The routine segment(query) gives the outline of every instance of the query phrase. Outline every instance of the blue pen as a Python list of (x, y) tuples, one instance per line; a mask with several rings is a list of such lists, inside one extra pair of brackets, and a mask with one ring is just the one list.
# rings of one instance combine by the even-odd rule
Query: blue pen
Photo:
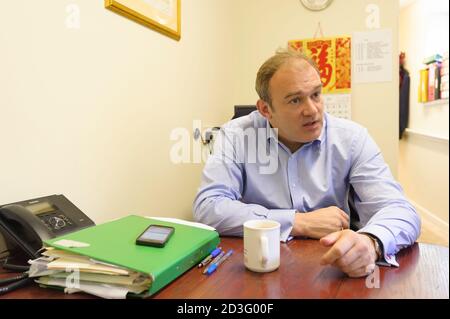
[(215, 257), (210, 264), (203, 272), (203, 274), (206, 274), (207, 273), (209, 268), (214, 264), (216, 263), (224, 256), (225, 252), (223, 251), (221, 251), (220, 254)]
[(207, 275), (209, 275), (213, 273), (218, 267), (221, 264), (233, 253), (233, 250), (231, 249), (220, 259), (217, 262), (210, 265), (207, 270)]
[(198, 265), (198, 268), (200, 268), (208, 264), (212, 259), (213, 258), (220, 254), (221, 250), (221, 247), (219, 247), (215, 249)]

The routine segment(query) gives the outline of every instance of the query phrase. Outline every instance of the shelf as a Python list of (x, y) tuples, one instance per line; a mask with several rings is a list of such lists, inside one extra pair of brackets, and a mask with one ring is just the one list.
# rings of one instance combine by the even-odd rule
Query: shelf
[(432, 134), (421, 131), (408, 128), (406, 128), (405, 131), (408, 134), (419, 136), (431, 139), (437, 141), (449, 143), (449, 137), (447, 136), (443, 136), (435, 134)]
[(425, 106), (433, 106), (444, 105), (448, 105), (449, 103), (449, 99), (441, 99), (437, 100), (428, 102), (424, 102), (420, 103), (423, 104)]

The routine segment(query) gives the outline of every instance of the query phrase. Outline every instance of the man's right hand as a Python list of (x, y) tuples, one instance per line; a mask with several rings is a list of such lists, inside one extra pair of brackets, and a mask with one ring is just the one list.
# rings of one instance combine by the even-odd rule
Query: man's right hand
[(299, 213), (295, 214), (294, 224), (291, 235), (296, 236), (303, 236), (316, 239), (319, 239), (331, 233), (349, 228), (349, 216), (342, 210), (335, 206), (332, 206), (320, 209), (306, 213)]

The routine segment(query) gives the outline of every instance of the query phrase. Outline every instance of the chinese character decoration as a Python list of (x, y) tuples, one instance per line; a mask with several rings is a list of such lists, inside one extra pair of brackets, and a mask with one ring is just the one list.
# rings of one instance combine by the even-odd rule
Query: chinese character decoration
[(347, 36), (343, 36), (339, 37), (314, 39), (298, 40), (288, 41), (288, 49), (296, 51), (301, 51), (312, 59), (318, 67), (323, 85), (323, 93), (349, 93), (351, 89), (351, 38)]

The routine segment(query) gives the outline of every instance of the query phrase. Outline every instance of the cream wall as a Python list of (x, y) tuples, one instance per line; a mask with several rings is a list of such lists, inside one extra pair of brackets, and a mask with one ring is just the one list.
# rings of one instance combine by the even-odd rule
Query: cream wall
[(406, 52), (406, 67), (411, 75), (410, 113), (409, 126), (413, 130), (434, 136), (446, 137), (446, 139), (438, 139), (415, 134), (406, 134), (400, 143), (399, 154), (399, 178), (408, 196), (416, 205), (425, 218), (431, 218), (431, 222), (446, 230), (448, 240), (449, 200), (449, 147), (448, 143), (449, 129), (449, 115), (448, 102), (440, 105), (424, 105), (418, 103), (417, 94), (419, 82), (419, 71), (423, 66), (422, 62), (424, 58), (435, 53), (448, 51), (449, 43), (449, 24), (448, 1), (435, 1), (432, 6), (428, 0), (417, 0), (401, 10), (400, 16), (399, 41), (399, 49)]
[[(232, 101), (230, 93), (233, 74), (231, 69), (232, 49), (232, 30), (229, 25), (233, 6), (229, 0), (182, 0), (182, 39), (177, 42), (105, 9), (102, 0), (62, 0), (40, 1), (19, 0), (11, 1), (1, 0), (0, 21), (0, 164), (0, 204), (56, 193), (64, 194), (98, 223), (131, 213), (191, 218), (191, 204), (200, 180), (201, 164), (173, 165), (169, 159), (169, 151), (174, 142), (169, 140), (171, 129), (182, 126), (192, 131), (192, 119), (199, 119), (208, 124), (222, 123), (230, 117)], [(65, 26), (69, 13), (65, 11), (67, 4), (77, 4), (80, 10), (80, 29), (70, 29)]]
[(366, 10), (367, 4), (377, 4), (380, 9), (380, 27), (393, 29), (393, 81), (382, 83), (354, 84), (352, 90), (352, 119), (366, 127), (382, 150), (385, 159), (395, 176), (397, 172), (398, 142), (398, 41), (398, 18), (399, 6), (397, 1), (387, 0), (334, 0), (330, 7), (320, 12), (307, 11), (298, 0), (283, 0), (281, 5), (279, 0), (247, 0), (240, 2), (235, 18), (240, 30), (235, 34), (236, 48), (236, 68), (240, 76), (236, 77), (233, 100), (235, 104), (255, 104), (257, 97), (254, 88), (255, 75), (259, 67), (265, 59), (272, 55), (277, 48), (285, 47), (288, 40), (313, 37), (320, 21), (325, 36), (330, 36), (346, 34), (350, 35), (355, 31), (368, 31), (365, 23), (367, 15)]
[[(174, 165), (170, 162), (169, 151), (173, 143), (169, 138), (172, 128), (181, 127), (191, 130), (193, 119), (200, 119), (205, 125), (220, 125), (232, 116), (232, 104), (255, 103), (254, 78), (259, 65), (279, 47), (285, 46), (288, 39), (312, 37), (320, 20), (325, 35), (350, 34), (354, 31), (365, 31), (366, 4), (377, 3), (381, 10), (381, 27), (393, 29), (393, 50), (397, 53), (397, 34), (398, 4), (394, 1), (335, 0), (327, 10), (317, 13), (306, 11), (297, 0), (285, 0), (282, 7), (279, 0), (182, 0), (182, 37), (179, 43), (139, 25), (103, 8), (103, 1), (81, 0), (55, 0), (43, 2), (16, 0), (7, 2), (0, 12), (0, 112), (2, 120), (0, 127), (0, 148), (2, 152), (0, 170), (0, 204), (56, 193), (63, 193), (98, 223), (131, 213), (191, 218), (191, 205), (200, 180), (201, 164)], [(352, 96), (353, 119), (367, 127), (376, 140), (392, 170), (396, 175), (397, 159), (398, 102), (397, 57), (393, 54), (393, 82), (354, 85)], [(67, 4), (76, 4), (80, 9), (80, 30), (66, 28)]]

